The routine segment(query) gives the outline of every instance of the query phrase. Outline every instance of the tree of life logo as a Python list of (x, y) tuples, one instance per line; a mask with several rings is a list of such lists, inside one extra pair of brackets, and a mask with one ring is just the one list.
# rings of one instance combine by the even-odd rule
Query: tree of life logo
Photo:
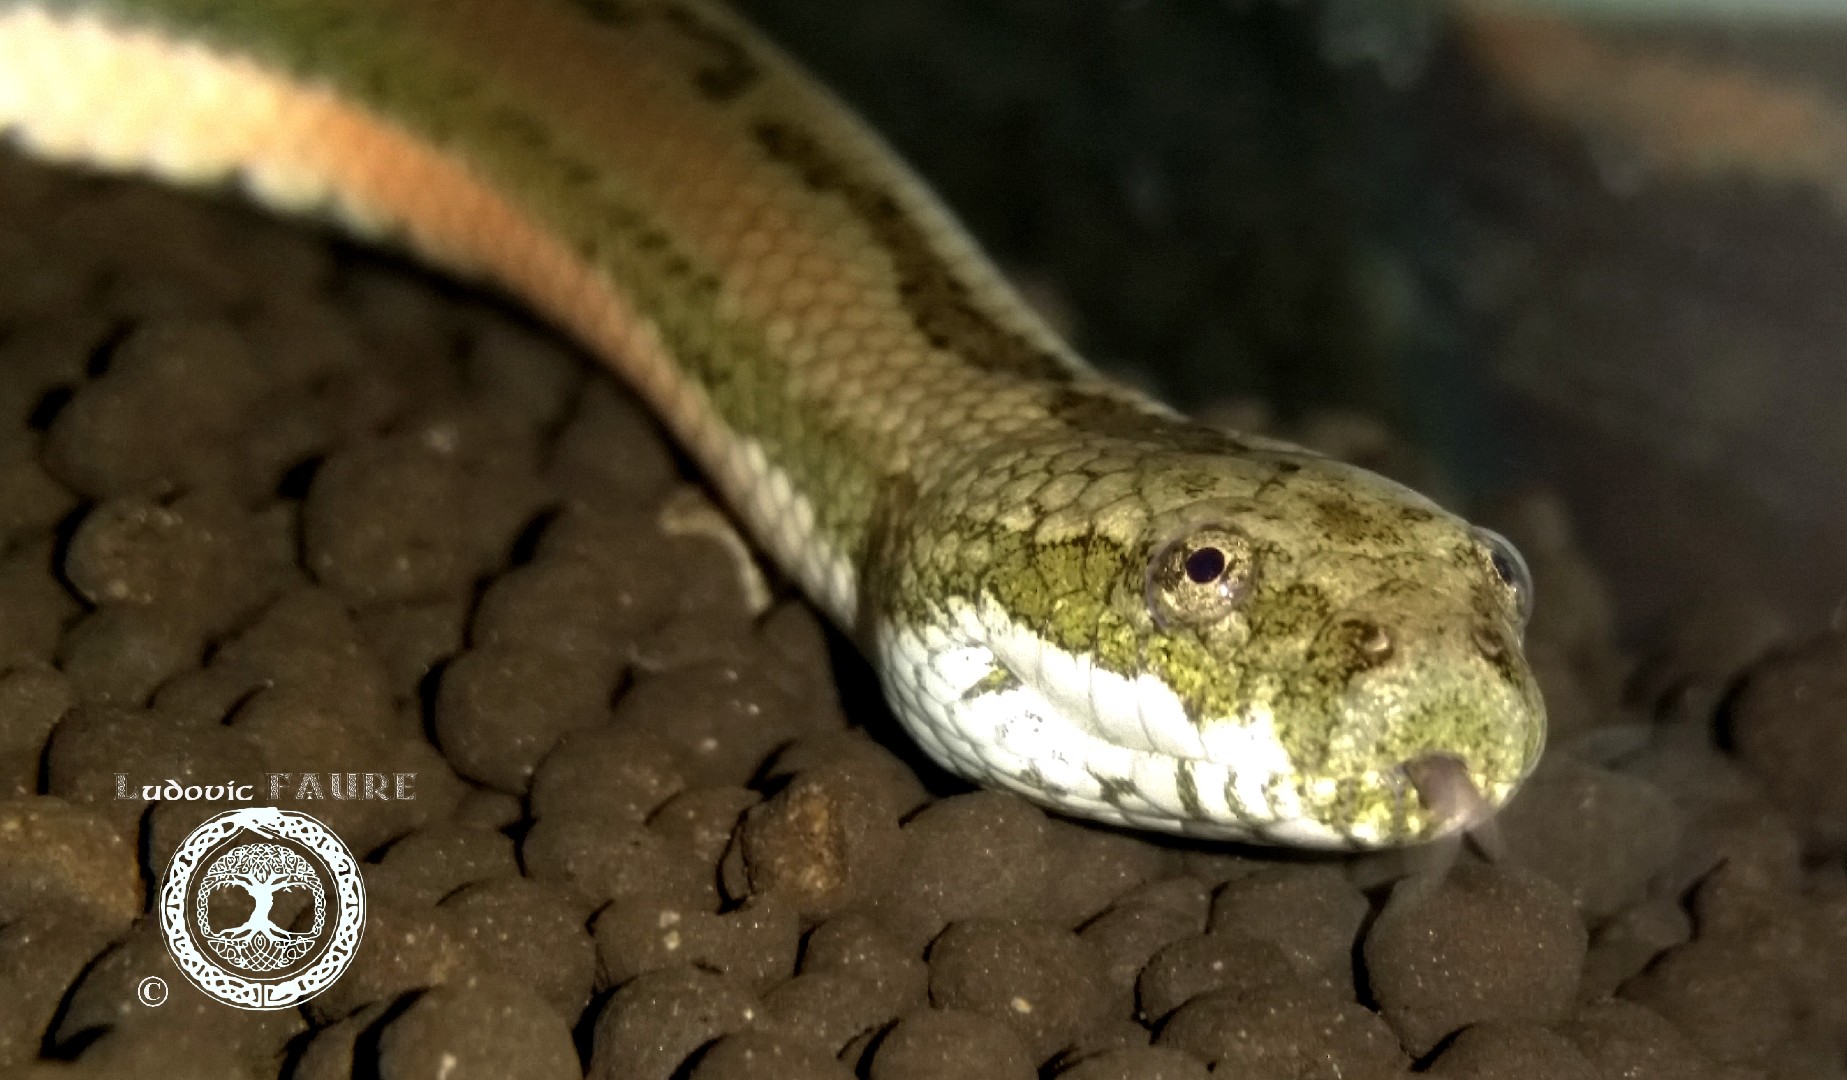
[(167, 945), (176, 964), (200, 990), (239, 1009), (270, 1010), (288, 1008), (322, 991), (343, 973), (356, 953), (364, 923), (364, 889), (357, 865), (340, 839), (309, 815), (269, 807), (245, 807), (214, 816), (189, 834), (174, 856), (162, 887), (159, 906)]

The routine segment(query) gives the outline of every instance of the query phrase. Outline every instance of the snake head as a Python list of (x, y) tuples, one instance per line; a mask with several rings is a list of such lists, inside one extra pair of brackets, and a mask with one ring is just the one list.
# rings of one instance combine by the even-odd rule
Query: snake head
[(1278, 444), (1236, 455), (1160, 454), (1136, 461), (1126, 495), (1077, 515), (1040, 517), (1030, 529), (988, 529), (962, 595), (938, 608), (935, 661), (920, 641), (886, 652), (898, 670), (927, 668), (936, 701), (913, 679), (889, 680), (894, 701), (919, 739), (959, 772), (1081, 816), (1182, 834), (1335, 849), (1362, 849), (1425, 841), (1471, 826), (1503, 805), (1534, 766), (1544, 742), (1544, 706), (1520, 644), (1533, 593), (1523, 560), (1509, 542), (1372, 473)]
[[(1193, 766), (1194, 802), (1215, 825), (1186, 831), (1248, 831), (1257, 838), (1308, 846), (1363, 848), (1430, 839), (1477, 823), (1507, 800), (1536, 763), (1544, 738), (1544, 704), (1521, 650), (1521, 635), (1532, 606), (1532, 581), (1520, 553), (1504, 538), (1459, 519), (1405, 488), (1354, 467), (1305, 455), (1270, 458), (1275, 474), (1248, 498), (1190, 500), (1149, 519), (1140, 676), (1172, 694), (1150, 687), (1136, 718), (1145, 732), (1154, 716), (1187, 745), (1167, 747), (1214, 767)], [(1099, 732), (1131, 733), (1126, 717), (1094, 716)], [(1225, 793), (1200, 791), (1201, 780), (1217, 781), (1217, 766), (1226, 770)]]

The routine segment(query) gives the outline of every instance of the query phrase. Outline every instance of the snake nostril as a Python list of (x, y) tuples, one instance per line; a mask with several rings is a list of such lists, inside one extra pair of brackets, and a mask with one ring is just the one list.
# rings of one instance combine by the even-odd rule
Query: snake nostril
[(1363, 619), (1350, 619), (1342, 622), (1339, 627), (1339, 637), (1356, 670), (1364, 670), (1380, 666), (1391, 659), (1395, 651), (1395, 643), (1390, 633), (1378, 624)]
[(1471, 637), (1476, 647), (1483, 657), (1491, 661), (1502, 660), (1508, 653), (1508, 646), (1503, 636), (1491, 627), (1477, 624), (1471, 631)]

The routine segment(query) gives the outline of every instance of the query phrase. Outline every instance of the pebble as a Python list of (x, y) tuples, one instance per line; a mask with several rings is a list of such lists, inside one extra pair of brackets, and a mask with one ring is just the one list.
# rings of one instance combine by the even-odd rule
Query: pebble
[(1567, 893), (1531, 871), (1459, 861), (1443, 879), (1412, 878), (1398, 884), (1365, 937), (1363, 955), (1372, 993), (1382, 1015), (1412, 1054), (1421, 1057), (1462, 1027), (1492, 1019), (1547, 1024), (1563, 1019), (1571, 1008), (1587, 946), (1586, 933)]
[(1729, 937), (1695, 940), (1667, 951), (1646, 971), (1622, 986), (1620, 996), (1647, 1006), (1674, 1025), (1713, 1060), (1728, 1064), (1753, 1064), (1763, 1062), (1772, 1051), (1793, 1039), (1796, 1033), (1794, 1005), (1777, 968), (1769, 964), (1745, 942)]
[(546, 475), (563, 491), (580, 500), (608, 505), (626, 506), (657, 500), (680, 476), (666, 443), (655, 433), (653, 421), (632, 396), (609, 379), (590, 379), (552, 448)]
[[(733, 839), (744, 813), (761, 800), (762, 795), (749, 789), (733, 787), (692, 788), (668, 800), (649, 819), (648, 828), (703, 871), (688, 885), (699, 894), (694, 906), (707, 910), (716, 910), (728, 899), (741, 901), (752, 895), (746, 883), (733, 892), (725, 888), (722, 861), (732, 849)], [(717, 867), (711, 874), (703, 873), (705, 867)], [(742, 880), (742, 871), (735, 871), (734, 876)]]
[(92, 611), (69, 628), (59, 643), (57, 663), (87, 702), (102, 705), (142, 706), (149, 702), (157, 688), (174, 676), (198, 666), (207, 648), (204, 639), (185, 623), (176, 623), (169, 611), (113, 606)]
[(722, 786), (690, 788), (675, 795), (659, 806), (647, 822), (649, 828), (702, 863), (716, 866), (732, 842), (733, 836), (747, 811), (763, 799), (758, 792), (743, 787)]
[[(45, 314), (18, 323), (0, 344), (0, 418), (9, 428), (41, 432), (70, 398), (73, 387), (85, 379), (90, 356), (116, 330), (107, 319), (92, 312), (73, 312), (59, 315)], [(15, 250), (8, 245), (0, 260), (5, 260)], [(5, 283), (10, 288), (16, 283), (7, 279)]]
[(1137, 1048), (1122, 1048), (1095, 1055), (1057, 1073), (1058, 1080), (1206, 1080), (1209, 1074), (1208, 1066), (1198, 1058), (1174, 1048), (1149, 1046)]
[(1587, 924), (1599, 924), (1644, 891), (1681, 849), (1682, 813), (1660, 789), (1647, 781), (1579, 762), (1566, 753), (1547, 754), (1520, 793), (1498, 819), (1505, 842), (1520, 863), (1565, 889)]
[(1425, 1074), (1455, 1080), (1517, 1080), (1522, 1077), (1543, 1077), (1547, 1080), (1604, 1080), (1609, 1075), (1597, 1069), (1570, 1041), (1540, 1026), (1490, 1021), (1463, 1030), (1442, 1050)]
[(518, 876), (519, 870), (512, 840), (499, 830), (463, 824), (453, 819), (420, 828), (393, 842), (376, 863), (365, 866), (368, 890), (377, 895), (387, 894), (407, 903), (420, 903), (432, 906), (467, 885), (497, 878)]
[(761, 992), (790, 977), (794, 972), (799, 944), (799, 925), (792, 911), (768, 898), (749, 902), (734, 911), (718, 914), (647, 896), (617, 899), (597, 914), (594, 931), (600, 985), (618, 985), (644, 973), (690, 964), (711, 972), (735, 974)]
[[(512, 646), (548, 651), (600, 672), (616, 673), (627, 663), (639, 640), (670, 613), (673, 601), (668, 580), (638, 545), (659, 541), (644, 523), (625, 518), (609, 519), (600, 542), (615, 551), (637, 551), (636, 558), (620, 559), (600, 551), (594, 554), (544, 549), (535, 559), (496, 578), (483, 594), (471, 626), (472, 640), (480, 647)], [(539, 541), (544, 546), (572, 520), (568, 515), (549, 525)]]
[(1362, 924), (1370, 914), (1370, 904), (1337, 865), (1322, 865), (1269, 867), (1220, 886), (1213, 898), (1208, 928), (1215, 933), (1230, 932), (1273, 943), (1303, 972), (1344, 975), (1351, 970), (1353, 950)]
[(1170, 1015), (1160, 1026), (1155, 1045), (1186, 1051), (1211, 1064), (1214, 1072), (1232, 1076), (1328, 1077), (1343, 1080), (1383, 1080), (1404, 1070), (1406, 1062), (1391, 1031), (1376, 1013), (1306, 980), (1292, 986), (1269, 987), (1254, 993), (1219, 991), (1196, 997)]
[(434, 733), (445, 755), (460, 775), (507, 793), (525, 793), (539, 765), (569, 733), (606, 722), (618, 672), (583, 664), (577, 658), (547, 650), (514, 646), (483, 646), (465, 652), (444, 668), (436, 700)]
[[(70, 1073), (86, 1080), (137, 1080), (149, 1076), (182, 1076), (190, 1080), (247, 1080), (259, 1070), (220, 1042), (215, 1032), (196, 1032), (185, 1029), (128, 1028), (104, 1031), (86, 1045)], [(268, 1072), (279, 1066), (279, 1061), (262, 1063), (261, 1072)]]
[(1144, 884), (1173, 872), (1175, 861), (1170, 851), (1127, 833), (1093, 827), (1060, 817), (1047, 817), (1047, 860), (1060, 871), (1047, 877), (1047, 891), (1041, 902), (1043, 919), (1075, 930), (1113, 904), (1117, 898)]
[(383, 1028), (378, 1037), (377, 1072), (381, 1080), (497, 1080), (513, 1076), (535, 1080), (577, 1080), (582, 1074), (569, 1026), (557, 1013), (554, 1005), (515, 985), (438, 986), (422, 994)]
[(862, 914), (846, 913), (824, 922), (810, 931), (803, 944), (800, 967), (802, 973), (830, 973), (854, 977), (868, 987), (868, 995), (882, 1009), (897, 1014), (926, 1003), (930, 971), (920, 950), (911, 951), (893, 937), (880, 923)]
[(534, 776), (528, 801), (534, 819), (581, 816), (640, 824), (687, 786), (683, 762), (673, 746), (651, 733), (616, 723), (604, 723), (569, 731), (543, 760)]
[(126, 928), (143, 910), (144, 885), (136, 853), (130, 838), (97, 812), (50, 795), (0, 800), (0, 927), (45, 911), (74, 909), (86, 912), (105, 927)]
[(81, 611), (79, 603), (59, 583), (54, 572), (54, 540), (48, 535), (22, 540), (9, 551), (0, 554), (0, 611), (6, 611), (6, 618), (0, 621), (0, 669), (52, 661), (64, 626)]
[(702, 1053), (687, 1080), (853, 1080), (854, 1073), (832, 1057), (800, 1039), (764, 1031), (752, 1031), (724, 1036)]
[(458, 802), (452, 819), (453, 823), (464, 827), (499, 831), (508, 836), (525, 818), (524, 804), (520, 798), (508, 793), (480, 787), (470, 787)]
[[(52, 1036), (56, 1045), (75, 1046), (104, 1029), (125, 1037), (124, 1045), (145, 1044), (151, 1048), (190, 1044), (228, 1053), (247, 1070), (275, 1075), (280, 1069), (290, 1042), (308, 1029), (300, 1010), (257, 1011), (234, 1009), (198, 990), (173, 963), (157, 916), (142, 918), (82, 973), (57, 1017)], [(141, 1004), (136, 991), (141, 982), (151, 976), (165, 980), (169, 997), (157, 1010)], [(175, 1071), (165, 1075), (188, 1075), (182, 1065)]]
[(765, 668), (779, 675), (794, 698), (803, 702), (814, 712), (827, 712), (829, 716), (815, 721), (816, 730), (849, 728), (849, 720), (841, 706), (840, 689), (834, 673), (835, 642), (822, 616), (806, 603), (787, 597), (757, 620), (754, 637), (761, 648)]
[(1137, 1021), (1124, 1016), (1112, 1017), (1080, 1033), (1078, 1037), (1052, 1058), (1041, 1066), (1041, 1073), (1056, 1075), (1085, 1060), (1122, 1049), (1147, 1049), (1151, 1044), (1152, 1032)]
[(90, 508), (77, 524), (61, 563), (65, 577), (85, 600), (96, 605), (156, 609), (165, 623), (193, 628), (206, 637), (227, 633), (301, 578), (293, 566), (295, 522), (288, 512), (257, 514), (245, 510), (221, 492), (207, 488), (168, 501), (133, 495), (107, 499)]
[(1109, 998), (1099, 957), (1073, 932), (1050, 923), (971, 918), (953, 923), (933, 942), (929, 954), (931, 1002), (937, 1007), (957, 1009), (1003, 1021), (1015, 1031), (1036, 1063), (1047, 1060), (1105, 1018)]
[(108, 942), (109, 930), (93, 922), (82, 912), (49, 907), (14, 919), (0, 927), (0, 1000), (8, 1004), (0, 1013), (0, 1071), (37, 1059), (47, 1032), (70, 987)]
[[(224, 256), (227, 247), (224, 224), (196, 203), (175, 211), (163, 211), (157, 192), (125, 186), (96, 199), (70, 202), (56, 214), (50, 228), (77, 248), (95, 250), (100, 274), (96, 307), (116, 315), (145, 317), (169, 313), (195, 313), (221, 317), (250, 302), (259, 285)], [(120, 268), (136, 268), (137, 273), (114, 272)]]
[(1847, 983), (1847, 880), (1819, 881), (1804, 913), (1805, 940), (1811, 951), (1816, 977), (1824, 992), (1810, 998), (1808, 1004), (1813, 1010), (1817, 1028), (1842, 1045), (1847, 1045), (1847, 996), (1834, 991)]
[(810, 1043), (834, 1056), (842, 1053), (855, 1038), (879, 1030), (898, 1017), (898, 1009), (874, 984), (855, 976), (824, 971), (806, 971), (769, 989), (763, 996), (764, 1018), (760, 1026)]
[(714, 939), (722, 933), (713, 912), (653, 896), (641, 895), (615, 899), (595, 915), (593, 935), (597, 959), (597, 986), (604, 987), (618, 986), (644, 974), (699, 963), (704, 954), (715, 946)]
[(902, 1018), (875, 1044), (865, 1073), (869, 1080), (1036, 1080), (1037, 1073), (1030, 1053), (1011, 1027), (991, 1017), (950, 1009), (929, 1009)]
[(1664, 896), (1649, 898), (1611, 917), (1593, 934), (1580, 983), (1580, 996), (1598, 997), (1612, 995), (1621, 984), (1644, 970), (1666, 950), (1689, 940), (1693, 932), (1692, 918), (1677, 898)]
[(419, 702), (431, 675), (463, 650), (469, 607), (462, 599), (448, 598), (377, 605), (365, 609), (356, 617), (361, 634), (381, 662), (394, 697), (401, 703)]
[(236, 709), (247, 713), (261, 694), (274, 694), (305, 703), (324, 730), (330, 722), (373, 735), (391, 728), (394, 718), (394, 702), (384, 665), (374, 656), (346, 606), (330, 592), (314, 587), (301, 587), (282, 594), (241, 631), (220, 645), (206, 670), (170, 681), (155, 697), (156, 708), (176, 717), (214, 724), (227, 720)]
[(712, 869), (695, 863), (687, 853), (675, 850), (664, 838), (644, 827), (616, 820), (571, 817), (545, 819), (535, 823), (520, 842), (521, 860), (528, 876), (563, 887), (589, 908), (596, 908), (617, 900), (648, 897), (687, 905), (710, 894), (702, 886)]
[(1080, 936), (1093, 947), (1102, 962), (1105, 982), (1117, 998), (1121, 1016), (1139, 1015), (1151, 1020), (1160, 1018), (1138, 1005), (1137, 981), (1150, 959), (1166, 945), (1203, 932), (1209, 907), (1209, 894), (1205, 884), (1189, 876), (1153, 883), (1125, 895), (1079, 930)]
[(808, 922), (820, 921), (869, 896), (881, 894), (889, 886), (903, 849), (899, 823), (877, 775), (867, 775), (846, 763), (799, 772), (774, 796), (748, 809), (737, 835), (737, 848), (750, 895), (770, 895), (795, 908)]
[(534, 435), (550, 431), (562, 424), (591, 380), (579, 356), (559, 340), (534, 328), (512, 326), (491, 318), (474, 328), (466, 350), (457, 362), (471, 398), (519, 420)]
[(30, 663), (0, 674), (0, 799), (9, 799), (35, 794), (38, 789), (40, 765), (45, 745), (56, 724), (77, 702), (76, 690), (60, 671), (45, 663)]
[(590, 1065), (587, 1075), (592, 1080), (670, 1080), (693, 1053), (715, 1038), (745, 1029), (762, 1016), (761, 1004), (744, 979), (685, 966), (640, 975), (617, 989), (603, 1007), (594, 1024)]
[(159, 495), (224, 485), (234, 474), (237, 457), (231, 451), (266, 387), (244, 341), (229, 326), (180, 316), (134, 323), (119, 340), (106, 341), (90, 364), (104, 368), (99, 376), (79, 386), (49, 426), (44, 449), (47, 470), (58, 480), (88, 498)]
[(711, 661), (643, 677), (616, 702), (614, 724), (654, 734), (672, 746), (686, 763), (692, 783), (716, 786), (743, 785), (754, 779), (772, 753), (807, 730), (801, 702), (794, 699), (778, 680), (754, 665), (728, 661)]
[(489, 971), (484, 955), (469, 941), (449, 928), (447, 918), (421, 905), (405, 905), (386, 897), (374, 897), (368, 902), (363, 944), (346, 972), (327, 989), (308, 1001), (304, 1008), (317, 1023), (328, 1023), (374, 1004), (392, 1002), (406, 992), (452, 983), (466, 985), (478, 982)]
[[(393, 733), (398, 724), (397, 712), (385, 705), (368, 727), (359, 727), (326, 700), (325, 691), (310, 693), (268, 688), (252, 696), (237, 713), (228, 730), (249, 737), (269, 763), (285, 763), (277, 774), (278, 797), (302, 805), (357, 853), (370, 852), (397, 837), (452, 814), (466, 788), (442, 756), (425, 738)], [(349, 772), (362, 761), (366, 772), (407, 776), (406, 798), (376, 799), (333, 799), (331, 790), (321, 791), (326, 777), (335, 772)], [(286, 793), (290, 784), (295, 787), (292, 800)]]
[(1621, 1000), (1603, 999), (1591, 1002), (1559, 1029), (1604, 1076), (1635, 1080), (1717, 1080), (1726, 1074), (1668, 1021), (1643, 1005)]
[(503, 561), (519, 529), (536, 508), (518, 480), (490, 474), (493, 467), (469, 460), (470, 452), (455, 425), (440, 422), (334, 452), (316, 471), (301, 510), (303, 560), (315, 579), (357, 607), (375, 603), (426, 599), (462, 591)]
[(1819, 859), (1847, 856), (1847, 786), (1840, 781), (1847, 772), (1847, 726), (1841, 723), (1842, 710), (1847, 707), (1847, 634), (1833, 633), (1804, 642), (1770, 656), (1751, 669), (1727, 714), (1730, 735), (1739, 758), (1762, 782), (1769, 799), (1786, 814), (1799, 833), (1810, 858)]
[(1233, 932), (1188, 935), (1161, 947), (1140, 970), (1135, 986), (1140, 1015), (1157, 1022), (1196, 997), (1216, 991), (1232, 991), (1247, 995), (1258, 994), (1270, 988), (1294, 985), (1304, 973), (1276, 943)]
[(907, 821), (900, 831), (905, 844), (900, 868), (887, 891), (873, 902), (872, 910), (902, 941), (921, 947), (951, 922), (974, 918), (1030, 918), (1050, 873), (1046, 818), (1042, 811), (1010, 793), (984, 791), (952, 796), (932, 804)]
[(896, 754), (890, 745), (876, 740), (866, 728), (841, 731), (820, 731), (806, 734), (779, 750), (758, 777), (758, 786), (774, 790), (805, 771), (842, 768), (871, 782), (864, 786), (867, 793), (877, 792), (894, 818), (906, 820), (931, 799), (915, 768)]
[(488, 969), (507, 982), (524, 987), (552, 1007), (566, 1024), (573, 1024), (590, 999), (596, 972), (596, 951), (585, 925), (586, 913), (578, 903), (551, 886), (521, 877), (500, 877), (468, 884), (442, 901), (438, 910), (448, 930), (457, 938), (472, 945)]
[[(350, 1080), (357, 1073), (356, 1060), (360, 1041), (365, 1039), (369, 1049), (375, 1047), (380, 1020), (388, 1015), (395, 1015), (396, 1010), (384, 1004), (374, 1004), (315, 1030), (302, 1048), (288, 1075), (290, 1080)], [(368, 1059), (367, 1068), (374, 1063)]]
[[(79, 506), (78, 497), (46, 472), (40, 457), (41, 438), (35, 432), (16, 435), (0, 434), (0, 540), (52, 531)], [(0, 396), (6, 389), (0, 385)]]

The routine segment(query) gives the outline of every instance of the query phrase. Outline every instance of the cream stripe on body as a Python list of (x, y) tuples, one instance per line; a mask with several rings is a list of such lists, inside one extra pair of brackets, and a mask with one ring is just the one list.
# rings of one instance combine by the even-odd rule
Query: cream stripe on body
[[(814, 509), (752, 441), (729, 429), (716, 417), (702, 388), (683, 376), (652, 326), (605, 277), (594, 272), (559, 239), (477, 177), (466, 164), (329, 89), (286, 78), (251, 61), (146, 30), (130, 29), (89, 14), (62, 18), (28, 5), (0, 17), (0, 126), (15, 130), (25, 147), (39, 156), (124, 171), (146, 171), (175, 182), (205, 186), (235, 179), (256, 201), (282, 212), (331, 216), (364, 237), (399, 235), (420, 255), (455, 272), (490, 278), (541, 308), (623, 372), (701, 459), (774, 557), (832, 611), (854, 610), (856, 577), (813, 527)], [(128, 102), (160, 102), (161, 109), (124, 108)]]

